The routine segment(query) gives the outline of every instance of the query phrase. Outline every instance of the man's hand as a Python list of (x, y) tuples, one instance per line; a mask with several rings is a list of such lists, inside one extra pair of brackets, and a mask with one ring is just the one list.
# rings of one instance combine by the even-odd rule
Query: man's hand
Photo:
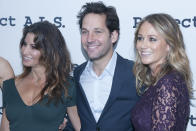
[(63, 131), (66, 126), (67, 120), (65, 117), (63, 122), (59, 127), (59, 131)]

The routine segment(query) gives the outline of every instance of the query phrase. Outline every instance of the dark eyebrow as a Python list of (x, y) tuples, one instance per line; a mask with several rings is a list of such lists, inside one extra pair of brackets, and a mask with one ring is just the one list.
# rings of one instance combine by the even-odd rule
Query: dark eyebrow
[(88, 30), (85, 28), (81, 28), (81, 30)]

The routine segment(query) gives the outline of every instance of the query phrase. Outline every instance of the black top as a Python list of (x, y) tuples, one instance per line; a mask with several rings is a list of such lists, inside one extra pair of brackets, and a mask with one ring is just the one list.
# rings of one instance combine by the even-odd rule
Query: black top
[(66, 98), (63, 94), (62, 97), (63, 102), (59, 102), (56, 106), (54, 101), (53, 101), (48, 105), (45, 104), (48, 102), (48, 97), (49, 96), (45, 95), (42, 101), (34, 104), (30, 106), (26, 105), (21, 98), (17, 89), (15, 83), (14, 79), (10, 79), (3, 82), (3, 107), (5, 108), (6, 112), (5, 112), (10, 124), (10, 131), (58, 131), (58, 126), (62, 123), (64, 118), (66, 114), (66, 107), (68, 107), (76, 105), (76, 96), (75, 85), (73, 81), (74, 80), (69, 80), (68, 95)]

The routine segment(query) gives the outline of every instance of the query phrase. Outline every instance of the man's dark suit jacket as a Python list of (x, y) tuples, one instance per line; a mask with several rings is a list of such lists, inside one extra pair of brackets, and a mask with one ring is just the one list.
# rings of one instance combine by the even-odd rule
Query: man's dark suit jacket
[(135, 84), (135, 78), (133, 74), (133, 66), (134, 62), (123, 58), (119, 55), (117, 55), (117, 61), (113, 79), (111, 91), (108, 99), (100, 117), (98, 121), (99, 122), (96, 122), (93, 115), (83, 89), (80, 83), (79, 84), (80, 77), (86, 66), (87, 62), (84, 63), (75, 69), (74, 74), (75, 79), (76, 83), (77, 97), (77, 105), (78, 111), (80, 118), (82, 127), (81, 130), (84, 131), (132, 131), (131, 116), (131, 110), (137, 101), (139, 97), (137, 96)]

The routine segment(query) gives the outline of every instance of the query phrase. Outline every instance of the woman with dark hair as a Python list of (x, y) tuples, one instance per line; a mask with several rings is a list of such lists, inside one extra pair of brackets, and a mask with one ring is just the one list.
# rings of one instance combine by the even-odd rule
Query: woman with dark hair
[(132, 120), (134, 127), (136, 131), (185, 131), (187, 126), (190, 110), (190, 100), (193, 96), (192, 81), (192, 76), (189, 61), (187, 55), (185, 51), (185, 47), (182, 34), (178, 25), (174, 19), (170, 15), (166, 14), (152, 14), (145, 17), (141, 22), (137, 28), (135, 34), (135, 40), (134, 40), (136, 55), (136, 61), (134, 67), (134, 73), (136, 77), (136, 86), (138, 93), (142, 96), (132, 111)]
[(20, 47), (22, 59), (23, 69), (24, 70), (22, 74), (13, 79), (6, 80), (3, 84), (3, 106), (4, 106), (2, 119), (1, 130), (22, 131), (53, 131), (58, 130), (59, 125), (62, 123), (66, 114), (66, 110), (73, 125), (76, 131), (80, 131), (80, 120), (78, 116), (75, 99), (76, 95), (74, 82), (72, 77), (70, 76), (71, 68), (72, 70), (70, 56), (63, 37), (61, 33), (58, 28), (54, 25), (46, 21), (35, 23), (28, 27), (24, 27), (23, 36), (20, 43)]

